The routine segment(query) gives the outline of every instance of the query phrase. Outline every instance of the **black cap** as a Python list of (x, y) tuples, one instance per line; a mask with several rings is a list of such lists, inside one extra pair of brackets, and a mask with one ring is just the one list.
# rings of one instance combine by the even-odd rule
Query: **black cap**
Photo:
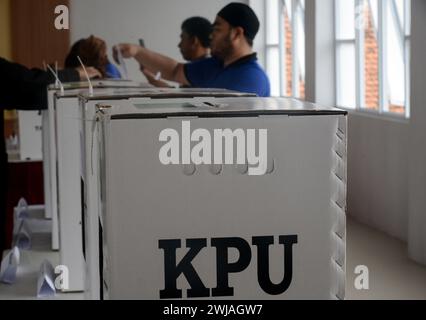
[(246, 4), (233, 2), (224, 7), (217, 15), (229, 23), (232, 27), (240, 27), (244, 29), (245, 36), (251, 40), (255, 40), (254, 39), (259, 30), (260, 24), (258, 19), (254, 11)]

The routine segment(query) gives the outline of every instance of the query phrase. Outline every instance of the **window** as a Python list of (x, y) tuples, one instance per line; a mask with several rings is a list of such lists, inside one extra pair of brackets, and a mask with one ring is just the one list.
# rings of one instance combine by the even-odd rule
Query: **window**
[(305, 95), (305, 31), (304, 22), (305, 0), (263, 0), (266, 25), (266, 69), (271, 82), (271, 92), (272, 96), (291, 96), (304, 99)]
[(381, 113), (390, 113), (409, 116), (409, 65), (410, 31), (410, 0), (335, 0), (335, 12), (336, 60), (336, 98), (338, 106), (359, 109), (365, 109)]

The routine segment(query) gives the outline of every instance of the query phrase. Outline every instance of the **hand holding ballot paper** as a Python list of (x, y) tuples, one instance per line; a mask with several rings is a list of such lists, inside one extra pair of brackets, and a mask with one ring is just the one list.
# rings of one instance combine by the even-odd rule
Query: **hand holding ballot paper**
[[(123, 71), (123, 77), (128, 80), (128, 75), (126, 65), (124, 58), (130, 58), (135, 57), (137, 53), (139, 48), (143, 48), (143, 46), (131, 45), (120, 45), (122, 44), (115, 46), (113, 49), (113, 55), (114, 59), (122, 69)], [(145, 68), (141, 63), (141, 71), (144, 73)]]
[(139, 62), (141, 69), (150, 71), (150, 77), (157, 81), (161, 79), (177, 82), (182, 85), (189, 85), (189, 83), (186, 79), (183, 70), (183, 64), (180, 63), (170, 58), (135, 44), (118, 44), (113, 49), (113, 56), (115, 61), (120, 64), (120, 58), (125, 58), (123, 59), (134, 58)]
[(117, 50), (117, 53), (114, 57), (116, 61), (119, 65), (120, 66), (122, 71), (123, 79), (127, 80), (128, 78), (128, 74), (127, 67), (125, 61), (121, 52), (121, 50)]

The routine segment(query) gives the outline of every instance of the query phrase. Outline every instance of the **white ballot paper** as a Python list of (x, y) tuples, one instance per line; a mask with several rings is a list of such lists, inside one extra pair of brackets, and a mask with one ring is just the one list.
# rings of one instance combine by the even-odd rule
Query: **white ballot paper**
[(28, 213), (29, 209), (27, 201), (23, 198), (21, 198), (15, 208), (15, 217), (18, 219), (23, 219), (28, 218)]
[(18, 231), (17, 232), (14, 243), (15, 246), (22, 250), (27, 250), (31, 248), (31, 233), (27, 225), (27, 221), (22, 219), (19, 223)]
[(23, 198), (21, 198), (18, 203), (16, 207), (14, 209), (14, 227), (13, 234), (15, 238), (19, 230), (22, 218), (23, 219), (27, 219), (29, 215), (29, 209), (27, 201)]
[(0, 282), (7, 284), (12, 284), (16, 282), (17, 269), (19, 265), (20, 259), (20, 252), (18, 248), (14, 247), (4, 258), (1, 262), (0, 273)]
[(55, 276), (53, 267), (49, 261), (45, 260), (42, 264), (40, 270), (37, 283), (37, 298), (43, 298), (55, 296), (56, 292), (54, 281)]
[(118, 62), (122, 70), (122, 76), (124, 80), (127, 80), (128, 78), (128, 73), (125, 61), (122, 55), (121, 50), (119, 47), (117, 51), (117, 56)]
[(29, 208), (22, 211), (19, 207), (15, 207), (14, 211), (13, 234), (13, 238), (16, 239), (23, 220), (27, 221), (26, 222), (26, 228), (30, 231), (32, 235), (36, 233), (51, 233), (51, 220), (45, 218), (45, 205), (32, 205), (27, 207)]

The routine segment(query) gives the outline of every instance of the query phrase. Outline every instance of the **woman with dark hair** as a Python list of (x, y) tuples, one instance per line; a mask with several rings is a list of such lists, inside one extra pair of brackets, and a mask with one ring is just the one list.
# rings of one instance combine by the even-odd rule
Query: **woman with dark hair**
[(80, 64), (77, 57), (80, 53), (80, 48), (81, 44), (86, 40), (84, 39), (80, 39), (72, 45), (71, 49), (67, 56), (65, 60), (64, 66), (67, 68), (75, 67), (76, 66), (80, 65)]
[(109, 61), (107, 53), (107, 46), (105, 41), (92, 35), (86, 39), (81, 39), (76, 42), (72, 47), (68, 55), (65, 60), (65, 68), (75, 68), (80, 66), (77, 56), (79, 56), (84, 64), (87, 66), (93, 67), (97, 69), (101, 72), (103, 78), (112, 78), (117, 79), (121, 78), (121, 75), (117, 68)]

